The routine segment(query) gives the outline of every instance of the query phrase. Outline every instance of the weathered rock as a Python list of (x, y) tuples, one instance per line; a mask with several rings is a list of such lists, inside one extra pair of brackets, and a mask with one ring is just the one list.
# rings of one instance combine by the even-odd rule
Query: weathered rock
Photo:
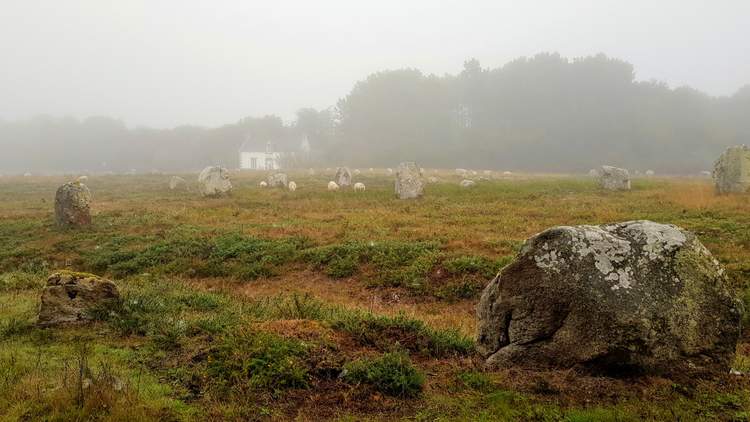
[(628, 170), (611, 166), (607, 166), (605, 165), (600, 168), (598, 176), (600, 185), (603, 189), (616, 191), (619, 190), (630, 190), (631, 188), (630, 176)]
[(334, 180), (340, 188), (345, 188), (351, 186), (352, 182), (352, 175), (350, 171), (347, 167), (339, 167), (336, 171), (334, 178)]
[(270, 175), (269, 175), (267, 179), (269, 187), (282, 188), (287, 188), (288, 184), (288, 176), (284, 173), (275, 173)]
[(203, 196), (219, 196), (229, 194), (232, 189), (232, 185), (229, 179), (227, 169), (216, 166), (209, 166), (202, 170), (198, 177), (199, 189)]
[(424, 181), (420, 169), (415, 162), (405, 162), (400, 163), (396, 171), (395, 186), (395, 193), (399, 199), (414, 199), (422, 196), (424, 192)]
[(94, 308), (105, 307), (114, 304), (119, 298), (119, 294), (115, 284), (111, 281), (104, 279), (92, 274), (63, 271), (59, 271), (50, 275), (41, 295), (41, 303), (38, 320), (38, 325), (43, 326), (84, 322), (92, 319), (88, 312)]
[(56, 192), (55, 199), (55, 217), (57, 225), (61, 227), (76, 227), (85, 226), (91, 224), (90, 206), (92, 197), (88, 188), (83, 184), (79, 182), (69, 182), (60, 186)]
[(186, 181), (184, 178), (177, 176), (172, 176), (170, 180), (169, 185), (170, 190), (183, 189), (187, 188), (186, 187)]
[(505, 268), (484, 290), (478, 306), (479, 329), (478, 348), (490, 367), (522, 366), (527, 367), (581, 367), (606, 372), (624, 370), (651, 373), (685, 373), (728, 372), (739, 334), (742, 306), (728, 291), (726, 275), (720, 264), (693, 234), (674, 226), (645, 221), (633, 221), (601, 226), (554, 227), (528, 239), (514, 262)]
[(719, 158), (714, 165), (713, 175), (717, 193), (746, 193), (750, 192), (750, 148), (743, 145), (728, 148)]

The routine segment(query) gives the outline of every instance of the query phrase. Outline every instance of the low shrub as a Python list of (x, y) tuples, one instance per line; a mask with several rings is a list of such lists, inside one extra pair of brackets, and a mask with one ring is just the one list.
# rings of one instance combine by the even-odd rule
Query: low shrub
[(235, 387), (275, 392), (290, 388), (303, 388), (308, 386), (309, 376), (304, 360), (307, 353), (307, 346), (300, 341), (284, 338), (268, 333), (243, 329), (224, 335), (209, 352), (207, 372), (217, 387), (224, 389)]
[(371, 385), (377, 390), (385, 394), (400, 397), (413, 397), (418, 395), (422, 390), (425, 378), (424, 374), (414, 366), (406, 353), (402, 352), (384, 353), (380, 358), (371, 360), (367, 359), (353, 362), (345, 365), (344, 380), (350, 383), (359, 383)]

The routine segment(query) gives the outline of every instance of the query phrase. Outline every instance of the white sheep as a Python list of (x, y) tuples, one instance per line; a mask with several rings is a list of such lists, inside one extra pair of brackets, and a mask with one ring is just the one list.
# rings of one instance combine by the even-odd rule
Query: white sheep
[(261, 181), (259, 184), (260, 187), (262, 188), (266, 188), (268, 185), (266, 181)]
[(460, 181), (460, 186), (463, 188), (469, 188), (475, 186), (476, 184), (477, 183), (472, 180), (465, 180), (467, 179)]
[(335, 182), (330, 180), (327, 187), (328, 191), (338, 191), (339, 189), (339, 185)]
[(358, 169), (354, 169), (353, 173), (356, 177), (357, 176), (361, 174), (361, 171)]
[(393, 175), (393, 169), (391, 168), (387, 168), (387, 174), (391, 175), (392, 173)]
[(297, 185), (294, 181), (290, 181), (287, 186), (288, 190), (291, 192), (292, 192), (296, 191)]
[(355, 192), (364, 191), (366, 190), (366, 188), (364, 184), (360, 182), (358, 182), (354, 184), (353, 188)]

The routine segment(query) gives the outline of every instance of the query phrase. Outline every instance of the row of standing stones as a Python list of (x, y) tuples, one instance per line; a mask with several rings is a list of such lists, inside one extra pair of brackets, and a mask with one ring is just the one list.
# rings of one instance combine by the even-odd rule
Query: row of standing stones
[[(528, 239), (514, 261), (503, 269), (486, 287), (477, 306), (478, 327), (477, 348), (489, 368), (516, 366), (534, 368), (582, 368), (609, 373), (613, 372), (706, 375), (725, 373), (729, 370), (740, 334), (743, 306), (730, 291), (725, 270), (693, 234), (676, 226), (643, 220), (596, 226), (554, 227)], [(42, 294), (39, 324), (45, 326), (86, 321), (89, 317), (87, 310), (118, 299), (115, 283), (89, 274), (62, 271), (51, 274)], [(745, 146), (728, 149), (716, 163), (717, 189), (721, 192), (747, 192), (750, 187), (750, 152)], [(81, 182), (64, 184), (57, 192), (55, 207), (58, 224), (65, 226), (90, 224), (90, 192)], [(414, 162), (400, 164), (396, 172), (395, 190), (400, 199), (420, 198), (424, 190), (421, 171)], [(198, 181), (207, 182), (200, 188), (203, 195), (218, 195), (232, 190), (225, 168), (211, 167), (202, 171)], [(339, 168), (335, 181), (343, 187), (351, 185), (352, 177), (347, 168)], [(618, 186), (630, 185), (621, 179), (628, 171), (604, 166), (601, 171), (620, 180)], [(284, 185), (286, 177), (272, 176), (275, 184)]]

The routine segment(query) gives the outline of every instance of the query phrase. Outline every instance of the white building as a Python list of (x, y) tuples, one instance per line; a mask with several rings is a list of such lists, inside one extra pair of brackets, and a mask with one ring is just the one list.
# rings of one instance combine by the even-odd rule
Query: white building
[(241, 169), (264, 170), (277, 170), (281, 168), (281, 153), (273, 151), (273, 147), (270, 141), (266, 143), (265, 151), (258, 151), (259, 148), (255, 147), (253, 143), (248, 140), (244, 142), (240, 148), (239, 153), (240, 167)]

